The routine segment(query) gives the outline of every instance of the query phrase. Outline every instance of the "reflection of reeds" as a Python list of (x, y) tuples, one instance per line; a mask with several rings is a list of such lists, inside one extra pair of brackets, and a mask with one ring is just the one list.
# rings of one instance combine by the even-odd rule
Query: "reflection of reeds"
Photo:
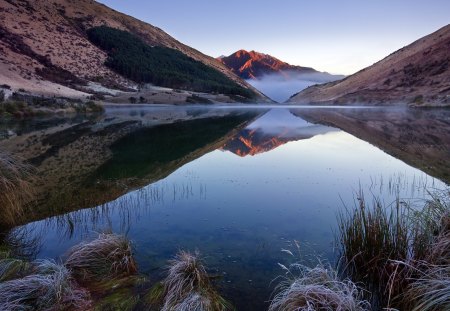
[(33, 274), (28, 275), (24, 277), (10, 280), (0, 283), (0, 310), (58, 310), (87, 309), (89, 305), (89, 296), (85, 291), (78, 289), (72, 280), (69, 271), (64, 266), (58, 265), (50, 261), (42, 261), (34, 264)]
[(2, 208), (2, 213), (0, 222), (5, 225), (13, 225), (24, 215), (23, 206), (33, 198), (33, 189), (30, 182), (33, 176), (31, 166), (27, 165), (16, 159), (4, 153), (0, 153), (0, 205)]
[(217, 311), (227, 310), (230, 309), (228, 304), (213, 288), (205, 268), (198, 257), (198, 254), (192, 254), (188, 252), (180, 251), (170, 263), (168, 275), (164, 281), (164, 299), (162, 311), (188, 310)]
[(299, 264), (293, 264), (289, 268), (282, 266), (288, 273), (289, 277), (278, 285), (276, 289), (277, 293), (272, 300), (269, 307), (269, 311), (307, 311), (320, 310), (329, 311), (340, 310), (359, 311), (370, 310), (370, 304), (362, 299), (360, 290), (351, 280), (340, 280), (336, 272), (330, 267), (319, 265), (312, 269)]
[(42, 232), (37, 231), (31, 226), (23, 226), (21, 227), (17, 227), (9, 231), (7, 235), (6, 235), (1, 243), (7, 245), (9, 249), (12, 256), (16, 258), (25, 259), (34, 259), (40, 250), (41, 246), (41, 236)]
[(65, 264), (72, 272), (75, 278), (82, 283), (94, 281), (99, 281), (111, 278), (118, 278), (127, 276), (137, 273), (137, 268), (136, 263), (132, 255), (131, 243), (125, 237), (114, 234), (100, 234), (97, 239), (87, 242), (83, 242), (75, 246), (69, 250)]

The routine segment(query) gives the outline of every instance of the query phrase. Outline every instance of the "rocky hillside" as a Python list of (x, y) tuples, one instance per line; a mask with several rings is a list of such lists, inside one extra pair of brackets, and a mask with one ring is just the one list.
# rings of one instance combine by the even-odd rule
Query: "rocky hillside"
[(277, 74), (287, 79), (298, 74), (307, 74), (318, 73), (318, 71), (308, 67), (294, 66), (280, 60), (272, 56), (253, 51), (240, 50), (226, 57), (220, 57), (217, 59), (230, 69), (234, 73), (244, 79), (259, 79), (267, 75)]
[(399, 50), (373, 65), (358, 72), (342, 80), (321, 85), (312, 86), (291, 97), (289, 102), (303, 104), (320, 103), (345, 104), (374, 104), (393, 103), (412, 104), (417, 106), (438, 105), (450, 105), (450, 24), (435, 32), (418, 40), (411, 44)]
[(43, 1), (21, 0), (0, 0), (0, 84), (5, 84), (16, 90), (21, 89), (34, 93), (78, 97), (86, 96), (103, 88), (132, 89), (136, 87), (136, 83), (104, 65), (108, 58), (108, 53), (92, 43), (87, 36), (87, 30), (93, 27), (106, 26), (128, 32), (150, 46), (169, 48), (180, 52), (190, 58), (220, 72), (237, 85), (254, 93), (256, 99), (266, 99), (260, 93), (234, 74), (217, 60), (179, 42), (158, 28), (113, 10), (92, 0), (49, 0)]

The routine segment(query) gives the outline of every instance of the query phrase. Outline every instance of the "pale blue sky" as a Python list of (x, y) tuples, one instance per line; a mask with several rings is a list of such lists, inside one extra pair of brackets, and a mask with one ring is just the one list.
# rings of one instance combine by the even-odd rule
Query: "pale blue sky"
[(211, 56), (228, 55), (239, 49), (254, 50), (272, 55), (292, 64), (314, 67), (319, 70), (333, 73), (350, 74), (371, 64), (413, 41), (450, 23), (450, 0), (339, 0), (285, 0), (281, 1), (255, 0), (229, 0), (225, 1), (207, 0), (163, 0), (159, 1), (117, 0), (100, 0), (99, 2), (161, 28), (180, 41)]

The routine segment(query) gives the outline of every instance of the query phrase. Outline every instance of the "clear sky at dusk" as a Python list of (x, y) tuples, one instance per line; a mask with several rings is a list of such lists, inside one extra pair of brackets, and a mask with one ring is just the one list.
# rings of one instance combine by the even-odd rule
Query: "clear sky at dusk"
[(286, 0), (282, 1), (254, 0), (229, 0), (225, 1), (207, 0), (163, 0), (159, 1), (127, 0), (101, 0), (100, 2), (120, 11), (159, 27), (180, 41), (211, 56), (228, 55), (239, 49), (254, 50), (269, 54), (295, 65), (311, 66), (319, 70), (334, 73), (351, 74), (377, 61), (398, 49), (450, 23), (450, 0), (378, 0), (374, 1), (352, 0)]

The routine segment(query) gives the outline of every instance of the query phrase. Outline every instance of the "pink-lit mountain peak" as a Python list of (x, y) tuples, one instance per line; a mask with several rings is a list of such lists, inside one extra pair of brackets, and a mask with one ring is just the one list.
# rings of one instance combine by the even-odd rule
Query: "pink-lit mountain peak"
[(258, 79), (266, 75), (277, 74), (284, 75), (289, 72), (294, 72), (298, 74), (303, 73), (313, 73), (318, 72), (312, 68), (291, 65), (276, 58), (270, 55), (253, 51), (240, 50), (226, 57), (217, 58), (219, 60), (236, 74), (245, 79)]

